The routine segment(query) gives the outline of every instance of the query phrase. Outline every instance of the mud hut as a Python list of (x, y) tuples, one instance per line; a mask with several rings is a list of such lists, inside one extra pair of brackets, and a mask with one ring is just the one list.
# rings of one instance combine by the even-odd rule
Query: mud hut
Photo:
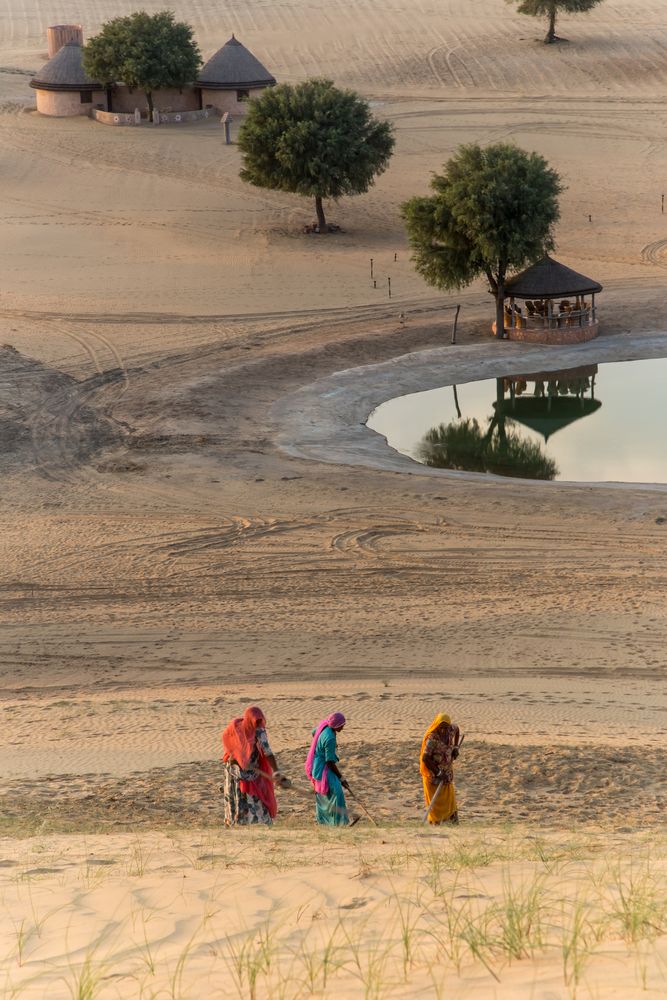
[(505, 335), (511, 340), (563, 344), (587, 341), (596, 337), (599, 330), (595, 297), (603, 288), (598, 282), (569, 268), (547, 255), (535, 264), (508, 281), (505, 286)]
[(99, 106), (103, 109), (107, 109), (107, 95), (103, 86), (89, 78), (84, 71), (82, 61), (82, 46), (76, 41), (67, 41), (42, 68), (30, 82), (30, 86), (35, 90), (37, 110), (44, 115), (56, 117), (66, 117), (89, 114), (93, 107)]
[(205, 108), (210, 107), (221, 113), (228, 112), (243, 115), (247, 101), (258, 96), (267, 88), (275, 85), (276, 80), (256, 57), (233, 35), (228, 42), (211, 57), (201, 70), (196, 83), (201, 93), (201, 106)]

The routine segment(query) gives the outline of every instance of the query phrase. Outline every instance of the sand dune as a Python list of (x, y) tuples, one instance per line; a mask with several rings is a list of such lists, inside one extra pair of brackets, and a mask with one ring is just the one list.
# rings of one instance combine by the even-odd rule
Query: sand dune
[(228, 835), (223, 842), (206, 830), (169, 834), (42, 838), (22, 845), (20, 852), (3, 847), (0, 882), (12, 916), (2, 927), (4, 989), (26, 997), (86, 995), (116, 997), (223, 993), (228, 996), (357, 997), (491, 997), (506, 1000), (540, 997), (569, 1000), (574, 996), (639, 998), (663, 995), (666, 939), (653, 925), (664, 919), (665, 843), (626, 833), (607, 839), (584, 829), (569, 833), (486, 827), (475, 835), (412, 831), (407, 843), (404, 830), (385, 831), (380, 842), (375, 834), (353, 831), (342, 844), (338, 837), (300, 833), (268, 836), (259, 831)]

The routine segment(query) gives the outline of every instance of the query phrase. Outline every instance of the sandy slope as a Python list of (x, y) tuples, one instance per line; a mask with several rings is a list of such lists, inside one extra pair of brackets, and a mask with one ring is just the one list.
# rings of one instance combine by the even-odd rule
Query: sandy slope
[(353, 830), (345, 840), (323, 833), (268, 834), (255, 830), (220, 838), (196, 829), (185, 833), (74, 838), (51, 837), (1, 846), (0, 887), (12, 917), (0, 927), (4, 993), (29, 998), (83, 996), (106, 998), (197, 996), (346, 997), (482, 997), (497, 1000), (570, 1000), (574, 997), (639, 998), (664, 997), (665, 935), (665, 843), (626, 833), (607, 839), (583, 829), (571, 833), (491, 828), (448, 836), (423, 830), (392, 829), (381, 834)]

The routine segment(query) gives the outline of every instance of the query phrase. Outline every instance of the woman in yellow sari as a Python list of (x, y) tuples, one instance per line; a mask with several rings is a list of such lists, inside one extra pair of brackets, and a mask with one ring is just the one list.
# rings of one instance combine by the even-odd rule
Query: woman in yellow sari
[(458, 815), (453, 772), (453, 761), (458, 758), (459, 727), (452, 724), (449, 716), (442, 713), (437, 715), (427, 730), (423, 738), (420, 756), (420, 772), (422, 776), (425, 802), (429, 807), (428, 822), (435, 825), (448, 821), (458, 824)]

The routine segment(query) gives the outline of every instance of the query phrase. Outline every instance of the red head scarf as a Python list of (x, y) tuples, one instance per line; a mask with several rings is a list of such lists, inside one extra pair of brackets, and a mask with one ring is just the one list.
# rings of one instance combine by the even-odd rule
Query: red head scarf
[(257, 728), (264, 728), (266, 724), (264, 714), (258, 706), (250, 706), (245, 711), (242, 718), (234, 718), (222, 733), (222, 741), (224, 750), (223, 761), (233, 759), (244, 769), (248, 767), (253, 753), (255, 749), (256, 733)]

